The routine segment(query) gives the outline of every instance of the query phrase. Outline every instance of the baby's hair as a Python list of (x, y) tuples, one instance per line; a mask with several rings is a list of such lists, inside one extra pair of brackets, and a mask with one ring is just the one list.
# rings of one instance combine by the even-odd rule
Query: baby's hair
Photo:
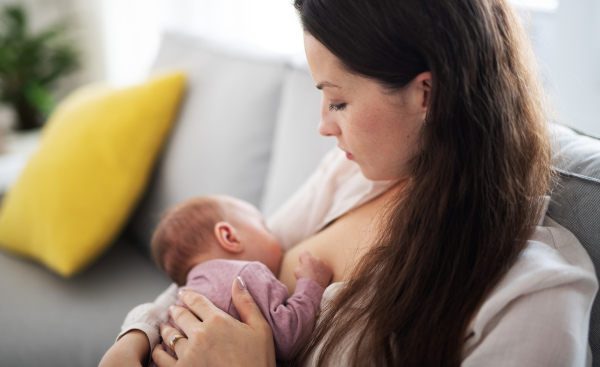
[(194, 265), (193, 260), (197, 255), (205, 251), (217, 241), (213, 231), (216, 223), (223, 220), (224, 212), (221, 203), (213, 197), (202, 196), (190, 200), (171, 209), (164, 213), (155, 231), (151, 241), (151, 250), (154, 260), (163, 271), (176, 283), (181, 286), (186, 283), (187, 274)]

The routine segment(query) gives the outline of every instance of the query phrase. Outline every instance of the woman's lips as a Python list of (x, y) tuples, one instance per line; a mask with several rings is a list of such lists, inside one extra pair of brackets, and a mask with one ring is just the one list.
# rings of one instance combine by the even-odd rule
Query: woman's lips
[(350, 153), (348, 152), (343, 149), (338, 145), (338, 148), (346, 153), (346, 155), (347, 159), (351, 160), (355, 157)]

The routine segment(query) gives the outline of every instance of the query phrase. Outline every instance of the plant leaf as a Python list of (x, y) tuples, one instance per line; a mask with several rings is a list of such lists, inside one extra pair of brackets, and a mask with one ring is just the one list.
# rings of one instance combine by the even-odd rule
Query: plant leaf
[(25, 87), (25, 96), (28, 102), (37, 110), (46, 117), (50, 114), (55, 105), (55, 101), (51, 91), (38, 83), (33, 82), (29, 84)]

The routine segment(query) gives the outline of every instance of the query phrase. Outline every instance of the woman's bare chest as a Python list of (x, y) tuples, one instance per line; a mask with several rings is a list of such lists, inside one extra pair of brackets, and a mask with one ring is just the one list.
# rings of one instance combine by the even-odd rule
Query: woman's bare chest
[(371, 246), (376, 237), (381, 222), (382, 206), (386, 195), (384, 195), (343, 215), (321, 231), (306, 239), (286, 252), (283, 259), (280, 274), (280, 279), (293, 294), (296, 283), (294, 275), (294, 270), (299, 263), (298, 256), (302, 250), (306, 250), (324, 260), (332, 267), (334, 275), (332, 282), (345, 281), (356, 263)]

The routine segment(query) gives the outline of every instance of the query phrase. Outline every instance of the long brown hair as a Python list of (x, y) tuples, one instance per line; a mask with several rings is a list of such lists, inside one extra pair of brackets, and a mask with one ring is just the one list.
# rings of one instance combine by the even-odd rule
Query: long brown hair
[(540, 197), (548, 193), (552, 175), (550, 147), (546, 121), (548, 110), (534, 58), (518, 15), (506, 0), (295, 0), (303, 28), (332, 52), (350, 72), (371, 78), (388, 89), (400, 89), (424, 70), (432, 73), (432, 92), (426, 120), (421, 132), (420, 152), (410, 161), (411, 176), (386, 213), (387, 222), (370, 251), (364, 256), (348, 281), (323, 310), (314, 333), (292, 365), (303, 365), (316, 356), (318, 365), (332, 364), (345, 352), (353, 366), (382, 365), (421, 366), (459, 366), (469, 324), (486, 297), (516, 260), (537, 223)]

